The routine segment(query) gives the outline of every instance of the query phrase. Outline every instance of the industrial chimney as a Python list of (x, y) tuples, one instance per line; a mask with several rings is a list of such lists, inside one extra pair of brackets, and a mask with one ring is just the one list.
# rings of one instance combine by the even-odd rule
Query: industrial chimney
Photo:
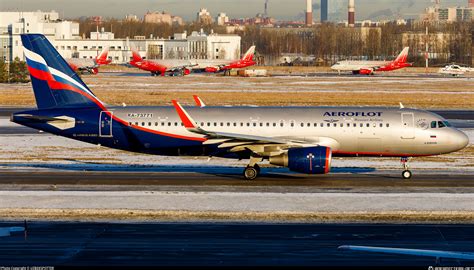
[(355, 0), (349, 0), (348, 11), (348, 23), (349, 27), (354, 27), (355, 25)]
[(307, 4), (306, 15), (306, 25), (308, 26), (312, 26), (313, 24), (313, 13), (312, 0), (306, 0)]

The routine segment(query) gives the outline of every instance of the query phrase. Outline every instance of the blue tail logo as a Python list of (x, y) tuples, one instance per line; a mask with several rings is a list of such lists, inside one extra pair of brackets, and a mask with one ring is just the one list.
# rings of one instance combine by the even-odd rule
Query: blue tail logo
[(75, 107), (94, 107), (106, 110), (103, 104), (92, 92), (61, 56), (44, 35), (38, 34), (23, 34), (21, 37), (24, 48), (24, 52), (33, 87), (38, 109), (60, 108)]

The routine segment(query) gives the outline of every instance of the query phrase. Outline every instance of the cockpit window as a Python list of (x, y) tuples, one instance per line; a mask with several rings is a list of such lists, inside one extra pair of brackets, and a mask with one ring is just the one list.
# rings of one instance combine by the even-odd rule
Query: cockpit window
[(447, 121), (432, 121), (431, 124), (431, 128), (433, 129), (437, 128), (452, 127), (452, 125)]

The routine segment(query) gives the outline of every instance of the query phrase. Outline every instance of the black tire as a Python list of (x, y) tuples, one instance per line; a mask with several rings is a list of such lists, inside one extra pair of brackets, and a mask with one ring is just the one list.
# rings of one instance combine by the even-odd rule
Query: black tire
[(410, 170), (406, 170), (402, 172), (402, 178), (406, 180), (411, 179), (412, 177), (412, 172)]
[(257, 171), (258, 175), (260, 174), (261, 170), (260, 166), (257, 164), (256, 163), (254, 167)]
[(245, 179), (248, 180), (253, 180), (257, 178), (259, 174), (258, 170), (254, 167), (246, 167), (243, 174)]

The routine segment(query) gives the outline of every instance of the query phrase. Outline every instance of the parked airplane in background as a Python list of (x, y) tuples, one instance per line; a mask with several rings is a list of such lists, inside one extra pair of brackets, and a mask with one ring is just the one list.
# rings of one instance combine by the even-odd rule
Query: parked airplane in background
[(446, 74), (454, 76), (460, 76), (466, 74), (464, 73), (474, 72), (474, 69), (467, 67), (463, 67), (459, 65), (448, 65), (438, 71), (440, 72), (438, 73), (445, 74)]
[(350, 71), (354, 74), (372, 75), (376, 72), (391, 71), (408, 67), (412, 66), (412, 63), (407, 63), (409, 47), (405, 47), (398, 57), (393, 61), (341, 61), (332, 66), (331, 69), (336, 70), (340, 73), (342, 71)]
[(197, 70), (214, 73), (231, 70), (237, 68), (243, 68), (255, 65), (257, 63), (253, 60), (255, 51), (255, 46), (252, 46), (244, 55), (240, 60), (223, 60), (215, 59), (211, 60), (203, 59), (181, 60), (177, 59), (151, 60), (143, 59), (135, 49), (132, 49), (132, 59), (130, 62), (131, 65), (143, 70), (151, 72), (152, 76), (159, 76), (157, 75), (165, 76), (166, 74), (173, 75), (177, 75), (181, 76), (190, 74), (192, 70)]
[(330, 172), (332, 156), (341, 156), (401, 157), (404, 166), (403, 177), (407, 179), (411, 177), (407, 162), (410, 157), (438, 155), (463, 149), (468, 143), (468, 136), (454, 128), (444, 119), (438, 115), (421, 110), (398, 108), (364, 107), (217, 107), (203, 106), (202, 101), (196, 99), (197, 106), (184, 109), (176, 100), (171, 107), (110, 107), (100, 101), (80, 78), (68, 65), (46, 38), (38, 33), (21, 35), (38, 109), (11, 114), (11, 121), (29, 127), (80, 141), (112, 148), (155, 155), (192, 156), (209, 156), (250, 160), (244, 171), (244, 177), (250, 180), (256, 178), (260, 172), (259, 163), (266, 159), (273, 165), (288, 167), (291, 171), (308, 174), (325, 174)]
[(108, 59), (108, 53), (109, 49), (110, 48), (106, 47), (101, 52), (95, 59), (90, 59), (72, 58), (66, 59), (67, 62), (71, 68), (75, 71), (80, 71), (81, 73), (85, 72), (89, 72), (91, 74), (95, 74), (99, 73), (98, 68), (103, 65), (107, 65), (111, 63), (111, 59)]

